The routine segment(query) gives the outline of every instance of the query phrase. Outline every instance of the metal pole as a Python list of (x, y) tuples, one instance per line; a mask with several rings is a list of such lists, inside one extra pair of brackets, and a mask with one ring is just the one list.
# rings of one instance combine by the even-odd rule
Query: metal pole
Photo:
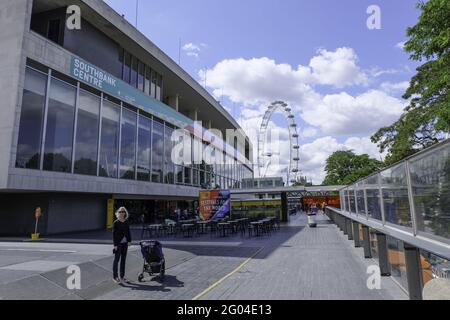
[(384, 226), (386, 221), (385, 218), (384, 202), (383, 195), (382, 186), (382, 182), (381, 173), (378, 173), (378, 182), (380, 202), (380, 208), (382, 219), (382, 223)]
[(76, 144), (77, 134), (78, 118), (79, 102), (80, 88), (80, 84), (81, 83), (77, 82), (76, 92), (75, 109), (75, 113), (74, 111), (75, 116), (74, 121), (73, 135), (72, 148), (71, 167), (71, 172), (73, 175), (74, 171), (75, 162)]
[(100, 160), (101, 140), (102, 123), (103, 111), (103, 99), (104, 101), (103, 91), (100, 96), (100, 102), (99, 119), (98, 134), (97, 153), (97, 169), (96, 176), (99, 176)]
[(417, 219), (414, 201), (412, 185), (410, 167), (408, 159), (405, 163), (405, 167), (406, 173), (407, 183), (408, 197), (410, 209), (412, 225), (413, 232), (414, 236), (416, 236), (418, 231), (417, 224)]
[(52, 70), (50, 69), (49, 68), (48, 73), (45, 102), (44, 111), (44, 117), (42, 135), (42, 139), (40, 159), (40, 163), (39, 167), (41, 171), (43, 168), (45, 152), (46, 134), (48, 113), (49, 103), (50, 90), (52, 75)]

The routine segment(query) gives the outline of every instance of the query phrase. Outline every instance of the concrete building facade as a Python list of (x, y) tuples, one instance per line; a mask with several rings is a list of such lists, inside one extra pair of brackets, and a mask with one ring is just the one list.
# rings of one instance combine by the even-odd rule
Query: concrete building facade
[[(253, 177), (252, 162), (252, 145), (237, 123), (217, 101), (179, 66), (121, 16), (101, 0), (2, 0), (0, 6), (0, 86), (0, 198), (4, 208), (0, 214), (4, 222), (0, 226), (0, 235), (23, 235), (33, 231), (35, 207), (41, 207), (44, 214), (40, 226), (41, 234), (52, 234), (105, 228), (108, 220), (107, 205), (109, 199), (123, 199), (160, 201), (195, 200), (201, 188), (240, 188), (242, 179)], [(212, 151), (218, 163), (175, 163), (171, 154), (175, 141), (171, 140), (173, 130), (182, 129), (192, 146), (192, 158), (206, 149)], [(66, 22), (71, 13), (67, 8), (75, 4), (81, 11), (81, 29), (69, 29)], [(231, 138), (225, 134), (230, 128), (236, 131)], [(216, 129), (213, 135), (203, 127)], [(202, 120), (203, 128), (194, 122)]]

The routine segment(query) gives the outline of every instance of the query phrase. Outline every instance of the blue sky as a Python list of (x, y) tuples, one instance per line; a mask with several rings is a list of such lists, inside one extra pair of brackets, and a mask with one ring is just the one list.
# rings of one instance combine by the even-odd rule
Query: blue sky
[[(292, 105), (301, 134), (301, 157), (300, 170), (318, 184), (323, 178), (323, 167), (326, 157), (336, 150), (351, 149), (358, 153), (368, 153), (374, 157), (380, 158), (376, 147), (368, 139), (379, 127), (388, 125), (397, 119), (406, 103), (401, 96), (417, 65), (410, 60), (399, 44), (406, 40), (406, 28), (415, 24), (420, 13), (416, 6), (417, 0), (341, 0), (238, 0), (167, 0), (163, 1), (139, 0), (138, 29), (172, 58), (178, 62), (180, 38), (182, 43), (181, 66), (203, 85), (205, 73), (207, 88), (240, 122), (244, 129), (249, 130), (258, 126), (265, 106), (272, 100), (284, 100)], [(117, 12), (124, 14), (131, 23), (135, 23), (135, 0), (106, 0)], [(365, 24), (369, 16), (366, 11), (370, 5), (378, 5), (381, 11), (381, 30), (369, 30)], [(274, 167), (272, 174), (280, 174), (283, 170), (283, 159), (288, 158), (289, 147), (281, 146), (280, 167)], [(272, 126), (279, 129), (282, 137), (286, 133), (284, 119), (277, 115), (273, 120)], [(251, 137), (256, 133), (248, 132)]]

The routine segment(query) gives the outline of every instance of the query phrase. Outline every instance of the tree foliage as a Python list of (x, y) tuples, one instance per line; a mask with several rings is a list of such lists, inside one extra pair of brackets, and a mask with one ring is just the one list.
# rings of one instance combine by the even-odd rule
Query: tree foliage
[(326, 173), (326, 177), (322, 184), (325, 185), (348, 185), (353, 183), (360, 179), (365, 177), (378, 170), (383, 166), (382, 162), (371, 158), (367, 154), (357, 155), (352, 151), (337, 151), (330, 156), (327, 160), (325, 169)]
[(443, 139), (446, 132), (450, 132), (450, 97), (449, 93), (450, 83), (450, 0), (430, 0), (426, 2), (419, 2), (417, 6), (422, 12), (418, 22), (415, 26), (408, 28), (407, 33), (409, 39), (405, 44), (405, 51), (410, 53), (410, 59), (417, 61), (424, 62), (417, 70), (417, 74), (411, 79), (409, 87), (402, 98), (411, 100), (399, 120), (390, 126), (381, 129), (372, 136), (372, 141), (378, 144), (381, 152), (388, 152), (385, 164), (391, 164), (404, 158)]

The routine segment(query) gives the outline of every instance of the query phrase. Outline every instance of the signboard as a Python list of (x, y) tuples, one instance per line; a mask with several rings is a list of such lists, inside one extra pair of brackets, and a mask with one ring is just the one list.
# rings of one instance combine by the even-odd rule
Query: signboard
[(107, 202), (107, 219), (106, 223), (107, 229), (111, 229), (113, 228), (114, 216), (114, 199), (108, 199)]
[(42, 212), (40, 207), (37, 207), (35, 210), (35, 219), (39, 219), (42, 215)]
[(199, 201), (200, 211), (200, 216), (203, 220), (207, 221), (211, 220), (215, 220), (223, 218), (230, 214), (231, 204), (231, 194), (229, 190), (210, 190), (208, 191), (200, 191), (200, 197)]
[(73, 55), (71, 58), (70, 72), (73, 77), (80, 81), (96, 88), (110, 95), (137, 107), (179, 127), (184, 129), (193, 128), (193, 121), (189, 118), (144, 93), (131, 86), (127, 83), (102, 70), (86, 61)]

